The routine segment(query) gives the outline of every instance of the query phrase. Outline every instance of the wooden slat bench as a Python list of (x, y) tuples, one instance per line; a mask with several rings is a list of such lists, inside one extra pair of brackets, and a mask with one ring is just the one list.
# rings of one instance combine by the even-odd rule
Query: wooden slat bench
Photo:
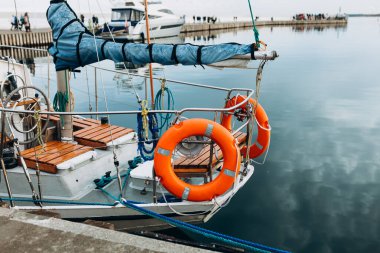
[[(80, 144), (83, 145), (95, 148), (103, 149), (107, 149), (107, 144), (130, 133), (131, 133), (135, 130), (117, 126), (111, 126), (107, 124), (102, 125), (100, 121), (95, 119), (87, 118), (82, 118), (73, 116), (74, 140)], [(55, 122), (58, 128), (60, 118), (58, 115), (50, 115), (50, 121)], [(40, 114), (42, 118), (46, 120), (47, 115)]]
[(50, 173), (57, 173), (57, 165), (79, 156), (83, 154), (93, 150), (93, 148), (81, 145), (61, 142), (57, 141), (52, 141), (46, 143), (44, 148), (40, 146), (22, 151), (21, 155), (24, 159), (28, 168), (37, 169), (36, 160), (38, 160), (39, 170)]
[(133, 132), (135, 130), (122, 127), (105, 124), (101, 125), (96, 125), (79, 130), (74, 133), (74, 140), (83, 145), (102, 149), (106, 149), (108, 144), (112, 141), (127, 135)]
[[(90, 127), (94, 126), (98, 126), (102, 123), (98, 120), (97, 120), (89, 118), (81, 118), (74, 116), (73, 117), (73, 125), (74, 131), (76, 131)], [(50, 115), (50, 116), (49, 120), (53, 122), (58, 126), (60, 119), (61, 118), (57, 115)], [(41, 114), (41, 118), (44, 119), (48, 118), (47, 117), (47, 115), (45, 114)]]
[[(180, 158), (174, 161), (174, 172), (180, 177), (205, 177), (209, 176), (211, 179), (211, 170), (209, 165), (210, 161), (210, 145), (208, 145), (202, 149), (202, 150), (196, 157), (192, 158)], [(222, 151), (221, 151), (220, 147), (214, 144), (213, 149), (214, 147), (213, 154), (213, 161), (212, 159), (211, 167), (214, 168), (219, 164), (219, 162), (223, 157)], [(237, 132), (234, 136), (237, 141), (240, 149), (245, 145), (247, 138), (247, 133)], [(217, 153), (217, 159), (215, 156)]]

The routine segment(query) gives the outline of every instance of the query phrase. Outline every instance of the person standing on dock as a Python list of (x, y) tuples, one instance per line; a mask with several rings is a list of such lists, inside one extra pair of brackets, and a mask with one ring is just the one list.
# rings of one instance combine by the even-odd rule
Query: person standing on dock
[(81, 22), (84, 24), (85, 20), (85, 18), (83, 14), (81, 14), (80, 17)]
[(20, 15), (20, 17), (18, 21), (18, 30), (22, 31), (21, 30), (23, 29), (24, 23), (24, 16), (22, 15)]
[(94, 15), (93, 14), (92, 21), (95, 27), (99, 24), (99, 20), (98, 17), (97, 17)]
[(23, 23), (25, 27), (26, 32), (31, 32), (30, 23), (29, 17), (27, 11), (24, 15), (24, 21)]
[(17, 16), (13, 15), (12, 14), (11, 23), (11, 32), (14, 28), (14, 30), (18, 30), (18, 20)]

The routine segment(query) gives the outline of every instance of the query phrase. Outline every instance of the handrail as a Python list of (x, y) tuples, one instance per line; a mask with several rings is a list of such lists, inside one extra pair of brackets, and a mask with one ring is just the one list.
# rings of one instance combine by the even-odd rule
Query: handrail
[[(199, 84), (195, 83), (181, 81), (177, 80), (169, 79), (164, 79), (167, 82), (175, 83), (180, 84), (197, 87), (212, 89), (217, 90), (226, 91), (230, 91), (230, 89), (226, 88), (219, 87), (215, 86)], [(146, 75), (137, 74), (133, 73), (128, 73), (118, 70), (113, 70), (101, 67), (98, 67), (91, 64), (92, 65), (88, 65), (88, 66), (98, 69), (110, 72), (116, 73), (133, 76), (137, 77), (148, 78), (150, 77)], [(164, 80), (162, 79), (164, 78), (154, 77), (152, 78), (155, 80)], [(248, 91), (246, 90), (241, 90), (244, 91)]]
[(28, 50), (32, 51), (45, 52), (47, 53), (48, 51), (45, 49), (32, 48), (17, 46), (4, 45), (0, 44), (0, 48), (6, 48), (17, 49)]
[[(247, 103), (249, 99), (254, 95), (254, 91), (249, 89), (243, 89), (250, 91), (250, 93), (245, 100), (240, 103), (228, 108), (185, 108), (181, 110), (152, 110), (148, 112), (152, 113), (156, 113), (175, 114), (179, 116), (186, 112), (227, 112), (238, 108)], [(42, 111), (38, 114), (45, 115), (96, 115), (123, 115), (138, 114), (142, 111), (114, 111), (92, 112), (62, 112)], [(0, 108), (0, 112), (5, 112), (21, 113), (30, 114), (35, 114), (35, 111), (25, 110), (16, 110), (4, 108)]]

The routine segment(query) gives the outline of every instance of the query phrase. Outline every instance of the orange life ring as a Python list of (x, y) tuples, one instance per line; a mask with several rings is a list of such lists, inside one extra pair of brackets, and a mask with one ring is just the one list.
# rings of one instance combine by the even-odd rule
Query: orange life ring
[[(267, 149), (269, 145), (270, 141), (271, 129), (268, 117), (263, 107), (253, 99), (251, 97), (248, 101), (252, 106), (256, 106), (256, 113), (255, 117), (257, 121), (258, 125), (258, 135), (256, 141), (250, 148), (249, 153), (249, 158), (253, 159), (263, 154)], [(234, 106), (243, 102), (247, 98), (244, 96), (238, 95), (227, 101), (225, 108), (229, 108)], [(230, 131), (232, 131), (232, 114), (222, 114), (222, 118), (221, 123), (224, 127)], [(244, 147), (241, 151), (241, 153), (244, 157), (247, 151), (247, 147)], [(239, 107), (239, 109), (246, 110), (246, 103)], [(235, 112), (233, 110), (229, 112)]]
[[(173, 126), (166, 131), (160, 139), (155, 150), (154, 167), (156, 175), (160, 177), (162, 185), (171, 193), (177, 197), (191, 201), (207, 201), (211, 200), (215, 197), (224, 194), (233, 184), (240, 168), (240, 153), (236, 145), (236, 141), (229, 131), (219, 124), (215, 122), (205, 119), (188, 119)], [(193, 185), (186, 183), (176, 176), (172, 164), (172, 158), (173, 152), (179, 143), (190, 136), (206, 136), (214, 141), (221, 149), (224, 156), (223, 168), (217, 177), (212, 181), (203, 185)]]

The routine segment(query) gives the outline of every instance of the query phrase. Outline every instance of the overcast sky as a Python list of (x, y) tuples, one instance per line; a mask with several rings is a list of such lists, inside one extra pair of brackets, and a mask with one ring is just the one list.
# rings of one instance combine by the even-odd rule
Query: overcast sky
[[(343, 13), (380, 13), (380, 0), (288, 0), (251, 0), (255, 16), (260, 16), (271, 17), (269, 16), (284, 17), (292, 16), (296, 13), (327, 13), (334, 14), (338, 12), (341, 6)], [(234, 16), (245, 17), (249, 16), (247, 0), (162, 0), (178, 14), (185, 14), (190, 16), (195, 15), (212, 15), (229, 17)], [(74, 9), (83, 12), (89, 13), (88, 3), (91, 2), (91, 12), (99, 12), (97, 1), (102, 5), (101, 9), (105, 12), (109, 12), (111, 4), (109, 0), (68, 0)], [(16, 0), (19, 11), (40, 12), (44, 12), (49, 4), (49, 0)], [(14, 12), (14, 3), (10, 0), (0, 0), (0, 12)]]

